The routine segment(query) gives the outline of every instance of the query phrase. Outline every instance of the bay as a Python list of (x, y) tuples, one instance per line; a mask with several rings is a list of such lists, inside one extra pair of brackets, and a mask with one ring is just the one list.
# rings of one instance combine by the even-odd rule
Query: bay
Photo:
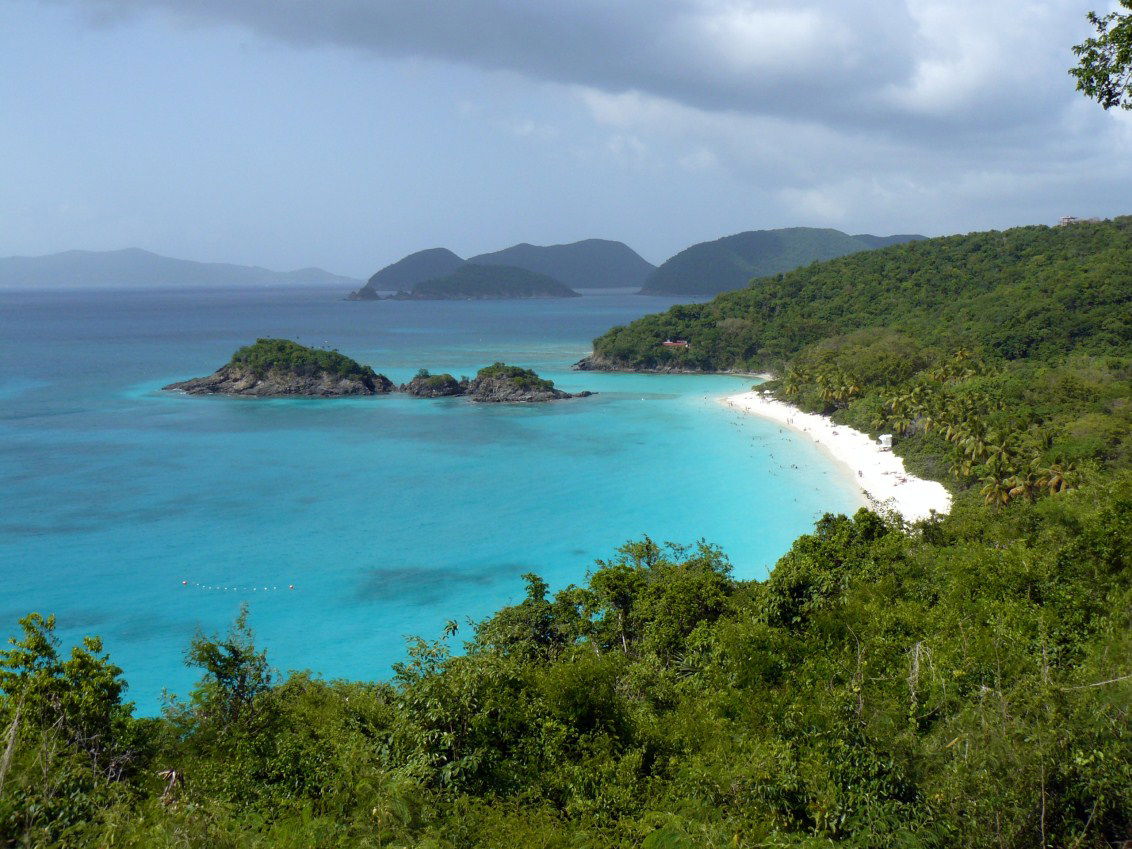
[[(613, 291), (562, 301), (472, 302), (347, 302), (325, 289), (323, 290), (6, 292), (0, 310), (0, 635), (17, 634), (16, 619), (31, 611), (56, 614), (64, 646), (96, 633), (124, 671), (140, 713), (157, 713), (164, 689), (185, 695), (197, 675), (182, 662), (193, 633), (223, 631), (246, 601), (259, 642), (279, 669), (308, 669), (326, 677), (387, 678), (409, 635), (437, 638), (449, 619), (466, 624), (522, 597), (524, 572), (537, 572), (555, 589), (583, 581), (597, 558), (610, 558), (619, 544), (644, 536), (691, 545), (701, 538), (724, 548), (740, 578), (759, 578), (823, 512), (851, 512), (862, 502), (852, 480), (803, 437), (721, 407), (716, 398), (749, 387), (750, 377), (595, 374), (569, 370), (604, 329), (669, 306), (669, 301)], [(568, 391), (595, 390), (594, 397), (526, 407), (392, 397), (320, 400), (188, 397), (159, 390), (167, 382), (209, 373), (257, 337), (278, 337), (339, 349), (401, 383), (422, 367), (466, 376), (497, 359), (532, 368)]]

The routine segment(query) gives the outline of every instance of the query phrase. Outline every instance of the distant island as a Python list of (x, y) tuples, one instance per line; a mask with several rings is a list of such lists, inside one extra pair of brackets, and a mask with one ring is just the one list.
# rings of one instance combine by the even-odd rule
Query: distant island
[(514, 266), (551, 276), (573, 288), (637, 288), (656, 268), (623, 242), (601, 239), (587, 239), (573, 243), (544, 246), (539, 246), (523, 243), (498, 251), (471, 257), (466, 262), (473, 264), (500, 264)]
[(400, 386), (400, 391), (407, 393), (416, 397), (429, 398), (448, 397), (466, 394), (468, 383), (467, 379), (459, 380), (449, 373), (434, 375), (422, 367), (411, 381)]
[(392, 381), (350, 358), (336, 352), (306, 347), (286, 339), (259, 339), (256, 343), (239, 349), (227, 363), (210, 376), (173, 383), (162, 388), (196, 395), (217, 394), (269, 397), (301, 396), (310, 397), (334, 397), (386, 394), (394, 389)]
[(401, 291), (386, 298), (393, 300), (490, 300), (544, 298), (567, 298), (580, 297), (577, 292), (552, 277), (513, 266), (464, 264), (448, 275), (420, 282), (414, 285), (410, 291)]
[(424, 398), (463, 396), (477, 403), (531, 403), (590, 396), (589, 391), (573, 394), (555, 388), (553, 382), (539, 377), (534, 371), (498, 362), (479, 370), (475, 378), (458, 380), (449, 373), (434, 375), (422, 368), (410, 382), (399, 387), (373, 369), (335, 351), (307, 347), (286, 339), (260, 338), (256, 343), (237, 350), (230, 361), (211, 375), (170, 384), (162, 389), (194, 395), (215, 394), (260, 397), (342, 397), (386, 394), (397, 391)]
[(555, 388), (553, 382), (539, 377), (534, 371), (497, 362), (490, 366), (480, 369), (476, 377), (468, 385), (467, 394), (472, 402), (491, 403), (538, 402), (591, 396), (593, 393), (587, 391), (573, 394)]
[(496, 252), (477, 255), (466, 260), (446, 248), (433, 248), (416, 252), (376, 272), (351, 298), (355, 300), (376, 300), (382, 297), (381, 293), (411, 292), (421, 283), (450, 276), (463, 266), (512, 267), (547, 276), (569, 288), (635, 288), (640, 286), (655, 267), (622, 242), (599, 239), (588, 239), (569, 244), (538, 246), (523, 243)]
[(515, 269), (546, 277), (569, 289), (600, 288), (638, 288), (645, 295), (712, 295), (746, 286), (752, 279), (787, 272), (819, 261), (923, 239), (922, 235), (851, 235), (832, 229), (799, 227), (768, 230), (749, 231), (690, 246), (656, 267), (620, 241), (589, 239), (563, 245), (537, 246), (525, 243), (465, 259), (443, 246), (419, 251), (379, 270), (359, 289), (350, 295), (351, 300), (473, 299), (570, 296), (539, 291), (538, 286), (516, 287), (491, 280), (476, 268)]
[(745, 287), (752, 279), (790, 271), (817, 261), (829, 260), (850, 254), (922, 239), (919, 235), (874, 236), (866, 234), (852, 236), (833, 229), (797, 227), (780, 229), (749, 231), (690, 246), (658, 266), (644, 282), (641, 294), (658, 295), (712, 295)]
[(319, 268), (306, 268), (294, 271), (280, 272), (259, 267), (222, 263), (205, 263), (167, 257), (136, 248), (112, 251), (88, 251), (76, 250), (36, 257), (13, 256), (0, 259), (0, 289), (88, 288), (93, 289), (190, 288), (240, 288), (314, 286), (343, 289), (358, 284), (354, 278), (336, 275)]
[(555, 388), (553, 382), (542, 378), (532, 370), (497, 362), (479, 370), (475, 378), (470, 381), (466, 378), (458, 380), (450, 374), (433, 375), (426, 369), (421, 369), (410, 382), (400, 387), (401, 391), (419, 397), (429, 398), (463, 396), (476, 403), (523, 403), (540, 402), (590, 396), (594, 393), (586, 391), (573, 394)]

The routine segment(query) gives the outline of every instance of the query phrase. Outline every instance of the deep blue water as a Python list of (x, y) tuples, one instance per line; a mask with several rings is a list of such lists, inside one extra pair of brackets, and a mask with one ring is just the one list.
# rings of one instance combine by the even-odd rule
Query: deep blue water
[[(259, 642), (279, 669), (310, 669), (326, 677), (387, 677), (408, 635), (438, 636), (445, 620), (477, 619), (522, 596), (522, 572), (537, 571), (555, 588), (582, 581), (595, 559), (642, 535), (689, 544), (702, 537), (725, 548), (739, 577), (758, 578), (823, 511), (851, 511), (861, 502), (852, 481), (807, 441), (768, 423), (732, 412), (713, 399), (751, 385), (743, 377), (611, 375), (569, 371), (604, 329), (670, 305), (664, 300), (614, 292), (558, 302), (346, 302), (325, 291), (255, 291), (2, 293), (0, 304), (0, 635), (16, 634), (16, 619), (32, 610), (56, 614), (64, 647), (86, 634), (98, 634), (132, 686), (129, 695), (144, 714), (158, 711), (162, 688), (185, 695), (196, 676), (182, 661), (194, 630), (223, 631), (247, 600)], [(594, 389), (595, 397), (534, 406), (473, 405), (459, 399), (264, 400), (188, 397), (159, 391), (167, 382), (212, 372), (238, 347), (262, 336), (287, 337), (309, 345), (330, 345), (401, 382), (423, 367), (467, 375), (497, 359), (534, 368), (566, 390)]]

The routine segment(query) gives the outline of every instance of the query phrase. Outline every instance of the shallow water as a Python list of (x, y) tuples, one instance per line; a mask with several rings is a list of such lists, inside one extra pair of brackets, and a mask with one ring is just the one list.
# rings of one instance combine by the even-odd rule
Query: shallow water
[[(158, 710), (162, 688), (185, 695), (196, 675), (182, 664), (193, 631), (225, 629), (245, 600), (259, 640), (279, 669), (310, 669), (327, 677), (387, 677), (409, 634), (436, 637), (447, 620), (477, 619), (522, 596), (522, 573), (536, 571), (555, 588), (582, 581), (595, 560), (643, 534), (687, 544), (702, 538), (724, 547), (739, 578), (758, 578), (823, 511), (852, 511), (861, 501), (852, 480), (806, 440), (776, 426), (723, 408), (715, 398), (750, 386), (750, 379), (731, 376), (610, 375), (569, 371), (597, 334), (670, 302), (621, 293), (537, 302), (346, 302), (325, 291), (266, 290), (226, 292), (139, 292), (4, 293), (0, 317), (0, 482), (5, 499), (0, 524), (0, 634), (15, 634), (17, 618), (32, 610), (56, 614), (65, 646), (85, 634), (99, 634), (131, 684), (130, 696), (144, 714)], [(498, 359), (534, 368), (566, 390), (596, 390), (592, 398), (529, 406), (473, 405), (459, 399), (427, 400), (399, 397), (322, 400), (266, 400), (188, 397), (159, 391), (169, 381), (210, 373), (238, 347), (264, 335), (337, 348), (401, 382), (423, 366), (461, 376)]]

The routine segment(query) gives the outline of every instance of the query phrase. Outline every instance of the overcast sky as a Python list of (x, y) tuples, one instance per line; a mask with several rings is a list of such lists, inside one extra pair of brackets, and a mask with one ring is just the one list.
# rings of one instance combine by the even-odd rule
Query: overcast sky
[(852, 232), (942, 234), (1054, 221), (1062, 214), (1107, 217), (1132, 211), (1132, 112), (1104, 111), (1074, 91), (1071, 46), (1090, 34), (1085, 12), (1106, 7), (1094, 0), (319, 0), (0, 0), (0, 256), (135, 246), (182, 258), (255, 264), (283, 270), (314, 264), (360, 278), (414, 250), (443, 245), (465, 256), (524, 241), (549, 245), (593, 236), (622, 240), (656, 263), (692, 243), (744, 230), (792, 226), (828, 226)]

